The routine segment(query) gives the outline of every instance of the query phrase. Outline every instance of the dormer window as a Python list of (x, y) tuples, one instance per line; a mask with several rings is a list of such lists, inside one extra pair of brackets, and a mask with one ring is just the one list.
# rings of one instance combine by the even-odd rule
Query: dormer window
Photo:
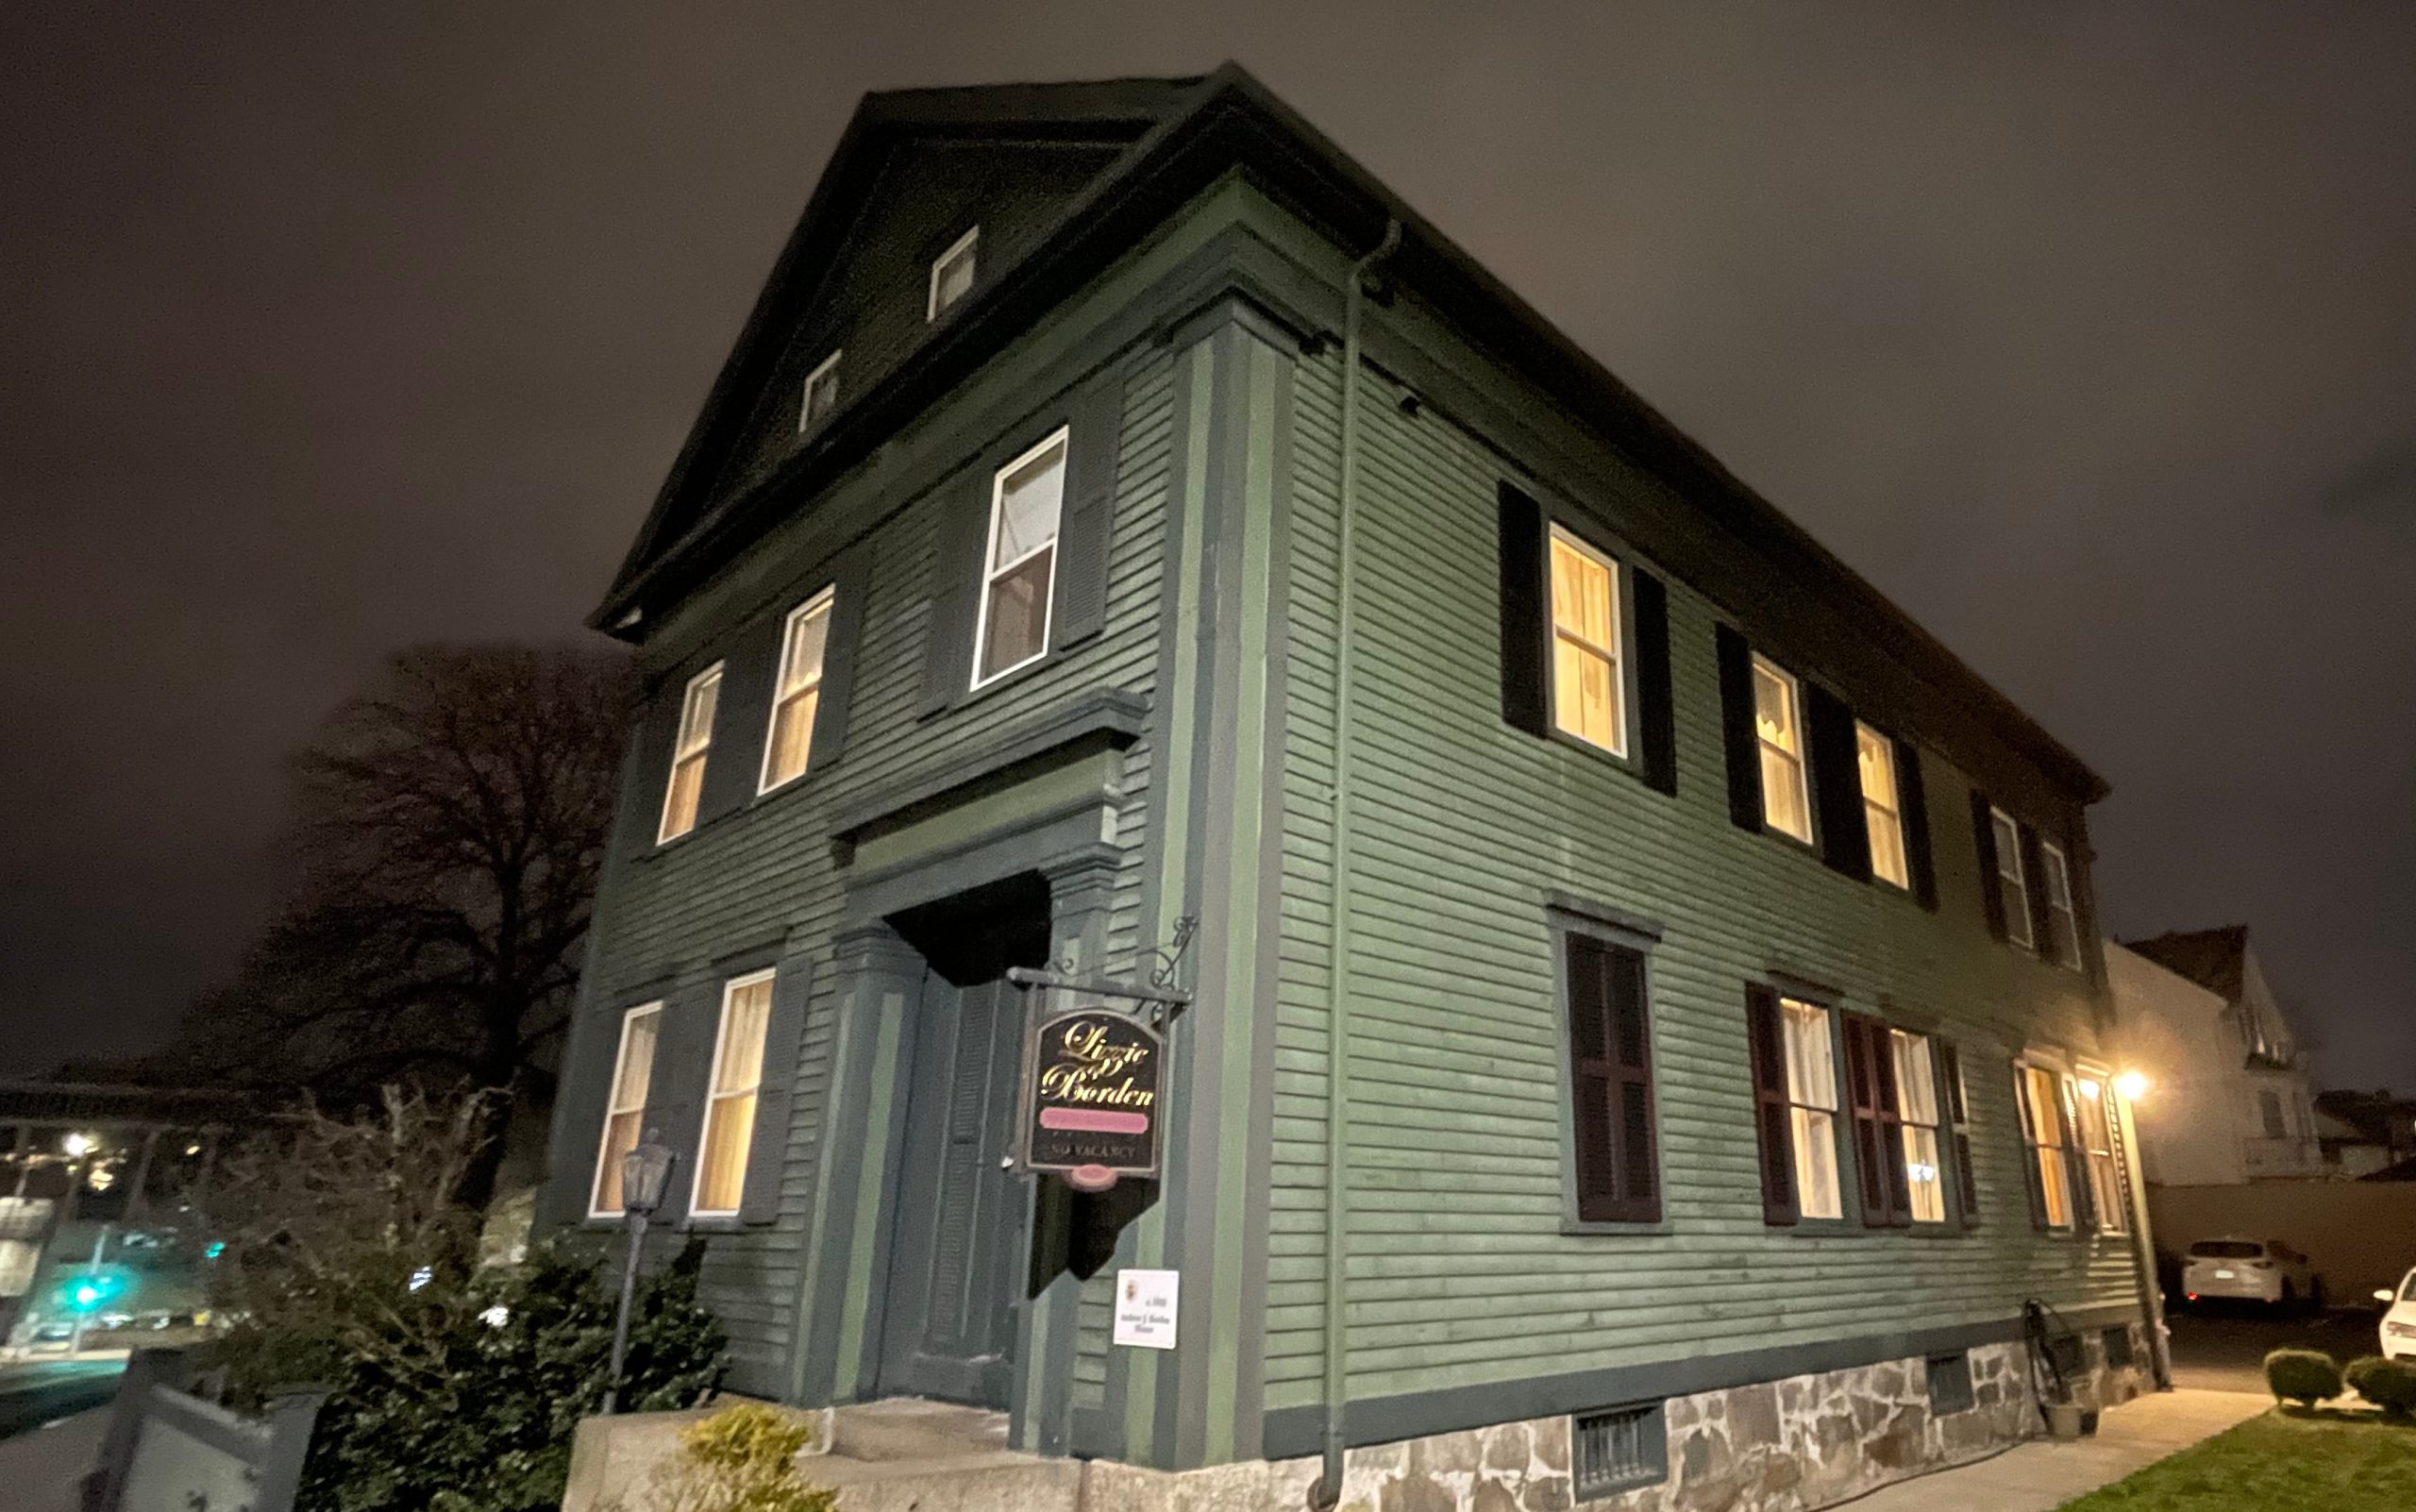
[(971, 293), (976, 276), (979, 230), (977, 227), (966, 231), (962, 238), (935, 260), (930, 272), (927, 321), (935, 321)]
[(799, 423), (799, 433), (803, 434), (814, 428), (835, 410), (839, 401), (839, 366), (842, 351), (834, 350), (815, 366), (805, 379)]

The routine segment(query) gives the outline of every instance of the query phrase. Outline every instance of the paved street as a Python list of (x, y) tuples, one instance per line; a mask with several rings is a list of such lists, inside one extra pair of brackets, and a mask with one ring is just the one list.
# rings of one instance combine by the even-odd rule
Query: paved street
[(2371, 1309), (2340, 1309), (2313, 1318), (2299, 1315), (2273, 1316), (2239, 1305), (2204, 1310), (2191, 1308), (2169, 1312), (2175, 1383), (2178, 1386), (2215, 1390), (2265, 1392), (2262, 1359), (2270, 1350), (2287, 1347), (2322, 1349), (2345, 1365), (2350, 1359), (2377, 1352), (2378, 1312)]
[(122, 1358), (92, 1361), (57, 1361), (0, 1366), (0, 1441), (107, 1403), (113, 1396), (125, 1365)]

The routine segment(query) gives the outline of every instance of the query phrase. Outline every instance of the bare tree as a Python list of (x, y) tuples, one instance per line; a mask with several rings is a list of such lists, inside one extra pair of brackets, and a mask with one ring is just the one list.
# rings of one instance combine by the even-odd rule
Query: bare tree
[[(475, 1104), (499, 1122), (515, 1100), (550, 1096), (549, 1061), (568, 1016), (612, 811), (619, 755), (634, 689), (627, 659), (588, 649), (502, 645), (438, 646), (400, 652), (371, 691), (346, 703), (294, 762), (297, 815), (293, 894), (250, 950), (236, 983), (197, 1003), (176, 1046), (143, 1068), (311, 1088), (327, 1097), (370, 1101), (377, 1088), (399, 1080), (491, 1094)], [(503, 1140), (487, 1138), (461, 1189), (469, 1201), (484, 1201), (503, 1154)]]

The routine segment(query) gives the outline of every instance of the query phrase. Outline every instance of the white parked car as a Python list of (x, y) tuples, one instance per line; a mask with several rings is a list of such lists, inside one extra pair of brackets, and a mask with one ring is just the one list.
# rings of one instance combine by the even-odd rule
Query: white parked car
[(2278, 1306), (2302, 1304), (2321, 1305), (2324, 1299), (2323, 1279), (2312, 1272), (2307, 1257), (2280, 1241), (2228, 1237), (2202, 1240), (2191, 1245), (2183, 1274), (2183, 1289), (2190, 1302), (2223, 1300), (2255, 1301)]
[(2377, 1290), (2374, 1297), (2388, 1305), (2379, 1327), (2380, 1352), (2386, 1358), (2416, 1362), (2416, 1269), (2410, 1269), (2396, 1291)]

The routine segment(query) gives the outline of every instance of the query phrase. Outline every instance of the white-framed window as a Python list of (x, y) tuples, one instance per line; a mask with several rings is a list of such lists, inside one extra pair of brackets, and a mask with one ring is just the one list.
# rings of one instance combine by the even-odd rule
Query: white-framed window
[(801, 776), (807, 769), (817, 714), (834, 592), (827, 587), (790, 613), (785, 625), (758, 792), (767, 792)]
[(2002, 927), (2008, 941), (2028, 949), (2036, 947), (2020, 829), (2016, 821), (2001, 810), (1990, 809), (1992, 846), (1998, 874)]
[(2127, 1232), (2127, 1220), (2120, 1166), (2112, 1132), (2113, 1110), (2109, 1104), (2110, 1093), (2102, 1075), (2086, 1074), (2077, 1081), (2078, 1135), (2087, 1162), (2098, 1228), (2102, 1233), (2116, 1234)]
[(804, 381), (798, 428), (800, 435), (811, 430), (837, 408), (839, 400), (839, 365), (843, 353), (835, 348), (811, 371)]
[(664, 843), (688, 832), (695, 827), (713, 733), (723, 665), (717, 662), (690, 680), (684, 692), (657, 841)]
[(1808, 844), (1813, 837), (1804, 763), (1799, 680), (1759, 654), (1753, 660), (1756, 731), (1759, 742), (1764, 819), (1768, 826)]
[(2043, 887), (2047, 905), (2045, 955), (2055, 964), (2076, 970), (2082, 966), (2075, 911), (2067, 859), (2062, 849), (2052, 842), (2040, 841)]
[(980, 229), (978, 226), (969, 229), (954, 244), (934, 260), (930, 271), (926, 321), (934, 321), (967, 295), (973, 288), (976, 275)]
[(590, 1218), (617, 1218), (623, 1214), (622, 1169), (624, 1159), (641, 1139), (663, 1005), (657, 1001), (632, 1008), (624, 1013), (592, 1190)]
[(725, 986), (691, 1208), (694, 1216), (729, 1216), (738, 1212), (743, 1199), (770, 1013), (774, 973), (765, 971), (730, 980)]
[(1614, 562), (1555, 524), (1550, 542), (1553, 645), (1553, 720), (1560, 731), (1617, 754), (1624, 754), (1626, 733), (1620, 647), (1618, 567)]
[(973, 680), (975, 688), (1045, 656), (1050, 630), (1056, 543), (1063, 505), (1069, 431), (1064, 428), (1003, 467), (994, 477), (981, 599), (977, 621)]
[(1865, 811), (1872, 875), (1898, 887), (1910, 889), (1910, 876), (1893, 741), (1867, 724), (1856, 722), (1860, 786)]
[(1927, 1036), (1891, 1028), (1890, 1040), (1900, 1108), (1910, 1217), (1914, 1223), (1942, 1223), (1946, 1218), (1945, 1185), (1940, 1157), (1941, 1107), (1931, 1043)]
[(2063, 1116), (2061, 1075), (2051, 1068), (2023, 1063), (2015, 1067), (2021, 1083), (2024, 1142), (2035, 1168), (2044, 1223), (2051, 1229), (2069, 1229), (2074, 1224), (2073, 1196), (2070, 1183), (2071, 1170)]
[(1838, 1105), (1831, 1016), (1827, 1008), (1789, 998), (1780, 1000), (1799, 1212), (1803, 1218), (1841, 1218), (1842, 1199), (1836, 1128)]

